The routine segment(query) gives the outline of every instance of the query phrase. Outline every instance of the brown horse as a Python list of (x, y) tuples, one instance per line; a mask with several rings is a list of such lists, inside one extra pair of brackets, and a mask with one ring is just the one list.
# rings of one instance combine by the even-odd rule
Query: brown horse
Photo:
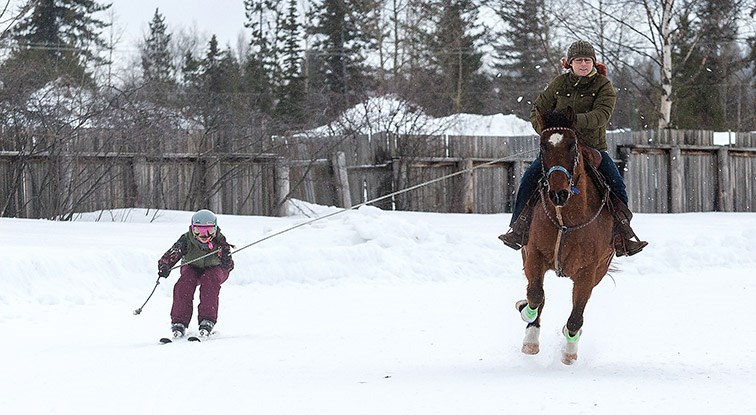
[(518, 301), (516, 305), (524, 321), (528, 323), (522, 349), (523, 353), (534, 354), (539, 353), (539, 339), (540, 321), (545, 301), (543, 285), (545, 272), (552, 269), (559, 276), (570, 278), (573, 282), (572, 311), (562, 331), (567, 341), (562, 351), (562, 363), (571, 365), (577, 358), (577, 345), (582, 331), (584, 310), (594, 288), (602, 279), (607, 272), (614, 255), (612, 240), (613, 217), (607, 206), (609, 190), (605, 185), (597, 185), (589, 174), (589, 169), (596, 169), (602, 156), (580, 138), (576, 129), (576, 115), (570, 106), (565, 110), (538, 114), (542, 132), (540, 138), (540, 156), (543, 172), (542, 181), (534, 207), (528, 242), (522, 249), (524, 271), (528, 282), (525, 300)]

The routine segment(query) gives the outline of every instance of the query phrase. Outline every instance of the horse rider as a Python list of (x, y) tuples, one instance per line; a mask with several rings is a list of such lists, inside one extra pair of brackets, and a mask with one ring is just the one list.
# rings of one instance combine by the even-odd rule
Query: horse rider
[[(577, 115), (577, 129), (584, 139), (593, 147), (601, 152), (602, 160), (598, 169), (608, 182), (611, 192), (609, 205), (615, 219), (613, 239), (616, 256), (630, 256), (639, 252), (648, 244), (637, 237), (630, 226), (632, 214), (627, 206), (628, 200), (624, 181), (611, 157), (607, 152), (606, 129), (615, 106), (616, 98), (616, 91), (606, 75), (606, 66), (596, 62), (594, 47), (588, 41), (578, 40), (569, 47), (567, 57), (562, 59), (562, 64), (568, 71), (554, 78), (536, 99), (531, 110), (530, 119), (535, 130), (540, 134), (541, 130), (537, 120), (537, 111), (543, 113), (550, 110), (559, 110), (571, 106)], [(499, 237), (507, 246), (517, 250), (527, 243), (535, 190), (542, 175), (541, 157), (535, 159), (523, 175), (517, 193), (509, 231)]]

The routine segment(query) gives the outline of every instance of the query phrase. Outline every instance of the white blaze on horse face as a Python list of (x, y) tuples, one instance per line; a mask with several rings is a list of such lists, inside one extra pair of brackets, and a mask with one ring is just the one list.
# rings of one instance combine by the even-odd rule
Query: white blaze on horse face
[(557, 146), (563, 140), (564, 136), (560, 133), (553, 133), (549, 138), (549, 143), (553, 146)]

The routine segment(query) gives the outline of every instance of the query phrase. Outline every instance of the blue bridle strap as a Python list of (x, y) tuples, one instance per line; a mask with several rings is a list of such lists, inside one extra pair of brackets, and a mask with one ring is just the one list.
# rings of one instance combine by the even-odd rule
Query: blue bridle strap
[(557, 165), (552, 167), (548, 170), (546, 174), (546, 178), (550, 177), (550, 176), (553, 172), (558, 171), (564, 173), (567, 177), (567, 178), (570, 183), (570, 190), (571, 190), (573, 194), (580, 194), (579, 189), (572, 185), (572, 176), (570, 172), (564, 167), (560, 165)]
[(547, 179), (553, 172), (558, 171), (563, 173), (567, 176), (568, 180), (571, 180), (572, 176), (570, 172), (564, 167), (560, 165), (557, 165), (552, 167), (547, 171), (546, 175)]

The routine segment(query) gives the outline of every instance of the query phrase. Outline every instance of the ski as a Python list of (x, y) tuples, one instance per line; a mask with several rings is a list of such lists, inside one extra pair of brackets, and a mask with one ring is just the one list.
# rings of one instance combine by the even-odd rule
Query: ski
[(200, 334), (197, 336), (191, 336), (187, 337), (187, 340), (191, 342), (200, 342), (208, 340), (214, 335), (217, 333), (213, 331), (208, 333), (208, 332), (201, 330), (200, 329)]
[(164, 337), (159, 339), (160, 344), (167, 344), (172, 343), (179, 339), (185, 339), (190, 342), (200, 342), (211, 339), (209, 338), (217, 333), (214, 331), (206, 335), (201, 334), (197, 336), (183, 336), (172, 338)]

